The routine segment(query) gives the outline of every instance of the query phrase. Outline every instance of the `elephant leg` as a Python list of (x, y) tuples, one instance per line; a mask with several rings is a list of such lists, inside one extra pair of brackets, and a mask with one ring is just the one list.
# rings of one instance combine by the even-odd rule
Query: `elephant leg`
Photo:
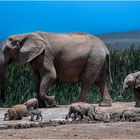
[(45, 100), (48, 104), (49, 105), (51, 106), (54, 105), (55, 100), (54, 102), (54, 96), (48, 96), (46, 92), (47, 92), (50, 86), (55, 82), (56, 78), (56, 72), (54, 68), (53, 68), (48, 72), (49, 71), (45, 72), (47, 71), (43, 72), (45, 71), (41, 72), (43, 71), (40, 72), (41, 76), (40, 88), (39, 95), (41, 98), (41, 99)]
[(38, 105), (39, 108), (43, 108), (47, 106), (46, 105), (44, 101), (40, 96), (39, 94), (40, 84), (40, 76), (38, 70), (33, 69), (33, 78), (35, 85), (36, 91), (37, 93)]
[(91, 85), (89, 83), (85, 83), (83, 82), (81, 87), (81, 91), (79, 97), (78, 96), (78, 101), (84, 102), (86, 98), (86, 97)]
[(5, 101), (5, 97), (4, 94), (5, 90), (6, 89), (2, 88), (0, 90), (0, 96), (2, 101)]
[[(104, 59), (103, 57), (101, 61), (98, 57), (97, 55), (96, 57), (97, 53), (96, 55), (94, 51), (93, 51), (89, 59), (88, 60), (84, 70), (83, 71), (83, 72), (80, 77), (81, 83), (82, 81), (81, 92), (79, 98), (80, 101), (85, 101), (85, 99), (89, 90), (91, 86), (96, 80), (97, 79), (99, 74), (100, 74), (101, 69), (103, 66), (105, 57)], [(98, 52), (99, 51), (95, 52), (98, 53)]]
[(135, 89), (134, 94), (135, 103), (135, 107), (140, 107), (140, 91)]
[(99, 106), (108, 107), (112, 105), (112, 100), (108, 92), (107, 83), (104, 81), (100, 82), (96, 83), (96, 84), (99, 88), (101, 95), (101, 101), (99, 105)]
[[(0, 71), (0, 97), (2, 101), (5, 101), (5, 95), (4, 97), (5, 87), (5, 70), (2, 68)], [(1, 71), (2, 71), (2, 72), (1, 73)]]

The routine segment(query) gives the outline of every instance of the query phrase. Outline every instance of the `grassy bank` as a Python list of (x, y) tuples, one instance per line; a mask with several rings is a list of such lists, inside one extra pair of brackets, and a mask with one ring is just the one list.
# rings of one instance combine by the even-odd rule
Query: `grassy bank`
[[(121, 49), (117, 50), (110, 50), (111, 58), (111, 72), (113, 80), (113, 84), (111, 86), (109, 83), (109, 90), (110, 94), (112, 97), (113, 101), (129, 101), (133, 100), (132, 92), (130, 90), (125, 97), (122, 96), (122, 92), (121, 92), (123, 80), (127, 74), (133, 72), (137, 70), (140, 70), (140, 50), (134, 50), (133, 46), (126, 50)], [(6, 101), (4, 102), (0, 101), (0, 105), (3, 106), (10, 106), (17, 103), (21, 103), (30, 98), (36, 96), (34, 85), (32, 81), (32, 72), (30, 67), (28, 64), (27, 66), (9, 65), (6, 70), (7, 76), (6, 91), (5, 95)], [(57, 103), (58, 104), (68, 104), (72, 102), (77, 97), (80, 90), (80, 84), (76, 83), (72, 83), (60, 82), (50, 88), (49, 90), (49, 94), (51, 95), (55, 95)], [(87, 101), (91, 103), (95, 103), (99, 102), (100, 98), (99, 92), (97, 88), (96, 87), (92, 87), (88, 94)]]

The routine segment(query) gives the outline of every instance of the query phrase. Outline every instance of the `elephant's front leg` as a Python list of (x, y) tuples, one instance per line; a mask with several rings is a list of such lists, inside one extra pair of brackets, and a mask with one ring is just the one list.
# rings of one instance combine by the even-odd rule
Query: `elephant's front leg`
[(41, 77), (40, 88), (39, 95), (41, 98), (42, 99), (46, 101), (49, 105), (53, 105), (54, 103), (54, 96), (48, 96), (46, 93), (49, 88), (56, 79), (56, 73), (54, 67), (51, 71), (47, 71), (46, 73), (46, 71), (41, 73)]
[(39, 71), (38, 70), (34, 68), (33, 71), (33, 79), (34, 81), (37, 94), (38, 103), (38, 107), (41, 108), (46, 107), (46, 105), (43, 99), (41, 98), (39, 94), (40, 84), (40, 78)]

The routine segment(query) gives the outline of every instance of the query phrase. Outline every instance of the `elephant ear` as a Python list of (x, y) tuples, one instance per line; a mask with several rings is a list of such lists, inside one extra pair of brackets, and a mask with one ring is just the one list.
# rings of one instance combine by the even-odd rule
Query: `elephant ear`
[(20, 43), (19, 58), (19, 62), (20, 64), (24, 64), (29, 62), (31, 61), (39, 55), (45, 50), (45, 42), (41, 37), (37, 36), (25, 36)]
[(137, 78), (136, 76), (135, 87), (136, 88), (140, 88), (140, 76), (138, 76)]

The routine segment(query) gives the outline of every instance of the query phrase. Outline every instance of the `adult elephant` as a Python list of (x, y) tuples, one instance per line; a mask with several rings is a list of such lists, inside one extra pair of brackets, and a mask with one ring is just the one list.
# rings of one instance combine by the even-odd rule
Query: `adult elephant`
[(78, 100), (80, 101), (84, 101), (88, 92), (90, 88), (93, 83), (99, 87), (101, 94), (101, 99), (100, 106), (111, 106), (111, 98), (108, 92), (107, 83), (106, 84), (107, 76), (107, 72), (109, 69), (109, 76), (110, 74), (110, 64), (109, 53), (106, 47), (102, 41), (93, 35), (81, 33), (73, 33), (61, 34), (41, 32), (33, 32), (35, 33), (22, 34), (10, 36), (6, 41), (5, 47), (4, 47), (2, 52), (3, 58), (3, 62), (6, 64), (12, 62), (16, 62), (22, 64), (30, 63), (33, 69), (33, 75), (36, 86), (37, 92), (37, 97), (39, 101), (39, 107), (44, 107), (44, 101), (46, 101), (49, 105), (53, 104), (54, 100), (53, 96), (49, 96), (46, 92), (51, 85), (57, 80), (62, 80), (70, 82), (81, 81), (81, 91)]

